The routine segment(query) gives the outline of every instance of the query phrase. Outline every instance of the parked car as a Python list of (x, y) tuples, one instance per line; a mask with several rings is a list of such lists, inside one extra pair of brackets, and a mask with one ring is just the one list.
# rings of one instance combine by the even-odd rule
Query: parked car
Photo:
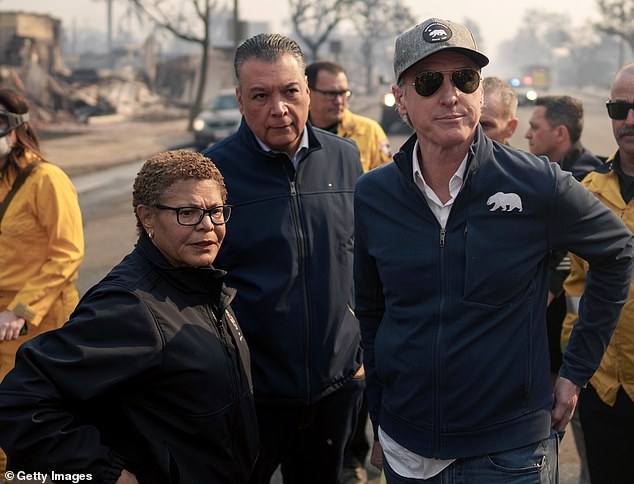
[(537, 90), (529, 86), (516, 86), (515, 89), (518, 99), (518, 105), (522, 106), (525, 105), (530, 105), (534, 104), (538, 96)]
[(239, 112), (236, 95), (233, 89), (221, 90), (212, 101), (208, 107), (204, 109), (197, 115), (192, 124), (195, 144), (200, 147), (205, 147), (214, 142), (224, 138), (238, 130), (241, 119), (241, 113)]
[(412, 128), (405, 123), (400, 116), (395, 105), (395, 99), (393, 94), (391, 91), (385, 93), (383, 97), (380, 125), (387, 134), (408, 134), (412, 132)]
[(508, 83), (515, 89), (517, 96), (519, 106), (530, 105), (534, 104), (539, 95), (537, 86), (533, 84), (532, 77), (526, 75), (524, 80), (517, 77), (511, 78)]

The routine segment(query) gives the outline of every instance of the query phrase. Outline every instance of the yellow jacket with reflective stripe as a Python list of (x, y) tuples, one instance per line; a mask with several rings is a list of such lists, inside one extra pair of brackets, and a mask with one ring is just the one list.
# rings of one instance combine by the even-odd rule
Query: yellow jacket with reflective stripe
[(358, 147), (364, 172), (370, 170), (388, 162), (392, 160), (392, 155), (387, 136), (381, 127), (378, 122), (366, 117), (354, 114), (346, 108), (339, 126), (337, 134), (342, 137), (354, 140)]
[[(74, 282), (77, 278), (79, 266), (84, 256), (84, 245), (82, 221), (77, 194), (69, 178), (59, 167), (43, 161), (29, 175), (9, 205), (0, 224), (0, 310), (9, 309), (32, 324), (38, 326), (45, 317), (58, 325), (64, 324), (69, 317), (69, 305), (60, 301), (68, 298), (68, 291), (76, 293)], [(0, 201), (5, 198), (17, 176), (13, 169), (0, 180)]]
[[(600, 397), (606, 404), (613, 405), (619, 388), (622, 386), (630, 399), (634, 400), (634, 284), (633, 284), (613, 335), (599, 367), (590, 381)], [(602, 202), (621, 218), (630, 230), (634, 230), (634, 199), (627, 205), (621, 195), (617, 173), (611, 170), (606, 173), (592, 172), (585, 177), (582, 183)], [(577, 320), (578, 303), (584, 289), (587, 263), (571, 253), (571, 272), (564, 284), (567, 301), (568, 309), (562, 330), (562, 349), (566, 345), (571, 333), (573, 325)]]

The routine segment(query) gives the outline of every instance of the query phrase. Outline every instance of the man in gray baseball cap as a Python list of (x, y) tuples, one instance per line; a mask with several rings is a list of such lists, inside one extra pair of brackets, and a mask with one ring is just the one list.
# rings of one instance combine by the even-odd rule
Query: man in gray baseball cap
[[(396, 84), (392, 87), (400, 114), (410, 122), (415, 132), (390, 162), (367, 173), (356, 182), (354, 251), (355, 314), (359, 318), (364, 352), (368, 404), (376, 439), (370, 461), (384, 469), (388, 484), (463, 482), (475, 484), (510, 482), (557, 482), (557, 442), (572, 416), (580, 389), (598, 367), (627, 294), (634, 257), (631, 234), (624, 224), (567, 173), (535, 155), (491, 142), (479, 126), (483, 96), (480, 70), (488, 61), (465, 26), (433, 17), (397, 37), (394, 61)], [(580, 309), (554, 388), (551, 383), (546, 326), (549, 256), (552, 249), (570, 250), (588, 261), (593, 278), (588, 278)]]

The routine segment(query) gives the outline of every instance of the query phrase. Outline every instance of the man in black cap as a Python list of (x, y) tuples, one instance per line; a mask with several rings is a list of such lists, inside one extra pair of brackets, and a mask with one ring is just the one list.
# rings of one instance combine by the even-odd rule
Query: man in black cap
[[(394, 157), (394, 162), (366, 173), (358, 181), (355, 194), (355, 269), (356, 313), (361, 325), (369, 407), (375, 434), (372, 463), (384, 469), (388, 483), (467, 482), (473, 484), (511, 482), (557, 482), (557, 433), (562, 434), (574, 411), (580, 387), (585, 385), (599, 364), (628, 292), (634, 257), (632, 235), (619, 218), (592, 196), (568, 173), (543, 158), (493, 142), (483, 134), (479, 122), (483, 98), (480, 71), (488, 62), (466, 27), (446, 20), (429, 19), (400, 35), (396, 41), (394, 64), (396, 83), (393, 89), (400, 115), (414, 128), (414, 134)], [(558, 248), (570, 249), (589, 262), (589, 275), (579, 312), (554, 390), (551, 385), (546, 328), (549, 253)]]

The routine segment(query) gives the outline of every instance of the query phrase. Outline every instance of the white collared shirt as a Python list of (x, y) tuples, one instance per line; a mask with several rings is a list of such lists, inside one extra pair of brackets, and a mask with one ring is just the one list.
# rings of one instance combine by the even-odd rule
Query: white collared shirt
[(467, 154), (450, 180), (449, 185), (450, 198), (447, 202), (443, 204), (437, 195), (425, 181), (423, 176), (418, 157), (418, 151), (419, 145), (417, 140), (413, 150), (413, 177), (414, 181), (425, 197), (430, 208), (438, 220), (442, 228), (446, 227), (446, 223), (454, 201), (461, 189), (463, 184), (468, 156)]
[[(291, 161), (296, 170), (302, 153), (309, 148), (308, 132), (307, 131), (306, 126), (304, 126), (302, 137), (300, 144), (295, 154), (291, 157)], [(260, 146), (264, 151), (269, 152), (279, 153), (281, 152), (272, 149), (264, 143), (256, 136), (256, 139)]]
[[(406, 478), (423, 479), (428, 479), (438, 474), (455, 461), (455, 459), (442, 460), (422, 456), (404, 447), (394, 440), (379, 427), (378, 436), (384, 455), (390, 467), (398, 474)], [(413, 179), (427, 201), (429, 206), (442, 228), (445, 228), (447, 220), (454, 202), (462, 187), (467, 163), (468, 153), (465, 157), (449, 182), (450, 199), (444, 205), (435, 193), (424, 180), (418, 157), (418, 151), (419, 145), (416, 141), (413, 151)]]

